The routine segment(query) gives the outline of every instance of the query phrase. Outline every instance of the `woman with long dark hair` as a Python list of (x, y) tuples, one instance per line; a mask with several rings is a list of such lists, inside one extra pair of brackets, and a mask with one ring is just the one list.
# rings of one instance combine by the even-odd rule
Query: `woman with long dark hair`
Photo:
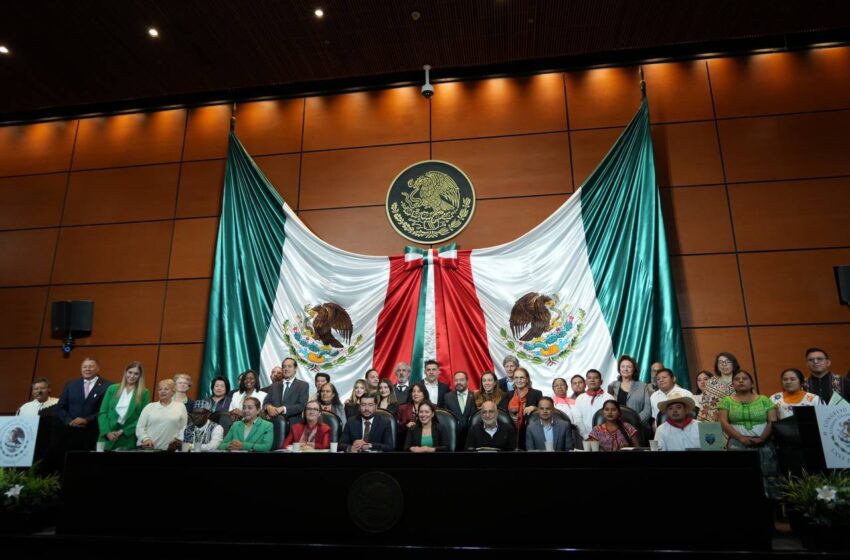
[(434, 405), (426, 400), (419, 404), (416, 424), (407, 432), (403, 450), (415, 453), (424, 453), (448, 450), (449, 435), (446, 430), (437, 419)]
[(794, 414), (794, 408), (801, 406), (813, 406), (825, 404), (819, 396), (805, 391), (802, 387), (804, 382), (804, 378), (802, 373), (799, 369), (793, 368), (789, 368), (782, 372), (780, 378), (782, 384), (783, 390), (775, 394), (770, 397), (771, 402), (776, 406), (779, 420), (790, 417)]
[(593, 427), (587, 439), (599, 441), (601, 451), (617, 451), (626, 447), (640, 447), (637, 428), (622, 420), (620, 406), (616, 400), (610, 400), (605, 402), (602, 408), (604, 419), (603, 423)]
[(736, 392), (732, 385), (732, 377), (742, 370), (736, 357), (728, 352), (722, 352), (715, 358), (714, 376), (706, 382), (702, 400), (702, 405), (699, 412), (698, 421), (713, 422), (718, 421), (718, 403), (724, 398)]

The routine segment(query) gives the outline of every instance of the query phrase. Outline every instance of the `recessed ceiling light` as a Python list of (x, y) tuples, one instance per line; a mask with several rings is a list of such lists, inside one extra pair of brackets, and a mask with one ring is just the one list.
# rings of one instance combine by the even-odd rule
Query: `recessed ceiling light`
[(0, 54), (9, 54), (10, 52), (8, 48), (4, 45), (0, 45)]
[(322, 18), (324, 15), (324, 13), (322, 9), (318, 9), (318, 8), (314, 11), (314, 15), (318, 18)]
[(148, 29), (148, 33), (150, 36), (155, 38), (159, 36), (159, 33), (157, 29), (152, 27)]

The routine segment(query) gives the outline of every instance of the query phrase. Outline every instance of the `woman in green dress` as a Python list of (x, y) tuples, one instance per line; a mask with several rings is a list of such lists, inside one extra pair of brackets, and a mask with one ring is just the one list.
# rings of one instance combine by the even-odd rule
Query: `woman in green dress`
[(112, 384), (107, 389), (101, 405), (98, 420), (100, 434), (97, 442), (104, 442), (104, 450), (131, 449), (136, 448), (136, 426), (142, 410), (150, 401), (150, 395), (144, 384), (144, 369), (142, 363), (134, 360), (126, 366), (122, 380), (119, 384)]

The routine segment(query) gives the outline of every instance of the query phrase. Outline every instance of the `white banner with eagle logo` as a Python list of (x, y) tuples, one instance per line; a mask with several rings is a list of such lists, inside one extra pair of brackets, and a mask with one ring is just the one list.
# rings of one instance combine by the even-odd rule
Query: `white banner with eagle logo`
[(316, 372), (327, 372), (343, 399), (350, 393), (355, 382), (374, 366), (382, 377), (392, 378), (396, 362), (412, 363), (412, 380), (421, 379), (425, 359), (438, 359), (441, 380), (450, 384), (455, 371), (467, 371), (473, 390), (486, 369), (504, 375), (502, 360), (513, 354), (529, 372), (534, 386), (551, 395), (552, 379), (599, 369), (607, 381), (615, 378), (617, 355), (632, 354), (643, 367), (641, 378), (648, 380), (648, 364), (659, 360), (679, 374), (680, 384), (687, 385), (687, 371), (654, 169), (647, 104), (644, 100), (636, 116), (588, 180), (547, 219), (521, 238), (494, 248), (467, 250), (451, 245), (427, 250), (409, 247), (399, 256), (373, 257), (342, 251), (313, 235), (281, 198), (231, 133), (204, 361), (202, 391), (220, 374), (234, 382), (242, 371), (253, 367), (267, 383), (270, 370), (288, 356), (298, 361), (300, 378), (312, 382)]

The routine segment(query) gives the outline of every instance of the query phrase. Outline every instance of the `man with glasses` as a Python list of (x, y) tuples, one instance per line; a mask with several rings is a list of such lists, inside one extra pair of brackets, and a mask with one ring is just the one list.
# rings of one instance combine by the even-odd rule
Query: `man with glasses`
[(469, 432), (466, 443), (466, 450), (490, 450), (513, 451), (517, 448), (516, 432), (511, 424), (498, 422), (498, 410), (496, 404), (491, 401), (484, 401), (480, 410), (482, 422), (474, 425)]
[(831, 363), (827, 352), (819, 348), (809, 348), (806, 352), (806, 358), (807, 366), (811, 374), (806, 380), (808, 392), (818, 395), (824, 403), (831, 404), (835, 393), (845, 400), (850, 400), (850, 384), (847, 379), (830, 371)]
[(344, 451), (354, 453), (377, 451), (393, 451), (395, 447), (390, 424), (391, 420), (383, 416), (376, 416), (377, 404), (375, 395), (371, 393), (364, 393), (359, 400), (359, 408), (360, 414), (359, 418), (352, 418), (346, 424), (340, 445)]

